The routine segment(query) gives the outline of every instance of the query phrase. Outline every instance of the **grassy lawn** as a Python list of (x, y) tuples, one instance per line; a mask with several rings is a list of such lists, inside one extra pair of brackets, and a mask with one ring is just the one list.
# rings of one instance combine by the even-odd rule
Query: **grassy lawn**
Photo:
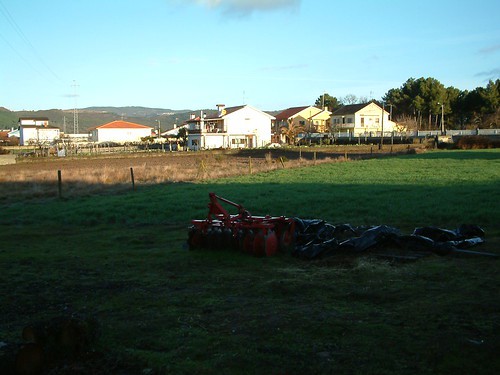
[(477, 249), (500, 254), (500, 151), (444, 151), (363, 161), (325, 164), (301, 169), (275, 171), (212, 181), (141, 186), (134, 192), (58, 200), (52, 199), (11, 202), (0, 207), (0, 227), (3, 234), (0, 252), (0, 342), (19, 342), (24, 325), (71, 313), (94, 316), (100, 324), (100, 335), (95, 351), (103, 354), (94, 373), (269, 374), (341, 373), (349, 374), (499, 374), (500, 281), (498, 259), (482, 257), (431, 256), (412, 263), (392, 263), (369, 256), (336, 256), (308, 262), (283, 253), (273, 258), (255, 258), (228, 250), (188, 252), (185, 247), (189, 220), (206, 216), (209, 191), (239, 203), (256, 215), (271, 214), (323, 219), (331, 223), (390, 224), (410, 233), (416, 226), (435, 225), (452, 229), (463, 223), (476, 223), (486, 230), (486, 243)]

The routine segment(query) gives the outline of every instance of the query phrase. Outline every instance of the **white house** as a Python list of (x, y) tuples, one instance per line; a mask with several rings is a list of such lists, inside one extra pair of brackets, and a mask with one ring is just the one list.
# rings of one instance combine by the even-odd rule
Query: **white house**
[(44, 126), (44, 127), (49, 125), (49, 119), (46, 117), (19, 117), (18, 122), (19, 126), (29, 125), (36, 126)]
[(138, 124), (124, 121), (115, 121), (89, 129), (91, 142), (107, 142), (122, 143), (133, 142), (140, 142), (142, 138), (147, 137), (152, 135), (153, 128), (148, 126)]
[(25, 145), (34, 144), (38, 145), (45, 144), (50, 144), (56, 140), (60, 138), (60, 129), (56, 127), (50, 126), (21, 125), (20, 129), (20, 145)]
[(187, 121), (188, 127), (188, 148), (192, 150), (222, 148), (253, 148), (266, 146), (271, 143), (271, 122), (275, 117), (248, 105), (239, 106), (226, 108), (225, 105), (219, 104), (217, 113), (206, 115), (202, 113), (198, 118), (192, 115), (191, 119)]
[(332, 113), (331, 120), (332, 131), (349, 131), (353, 136), (364, 135), (376, 135), (383, 131), (385, 133), (395, 131), (397, 124), (394, 122), (389, 120), (389, 113), (384, 109), (372, 101), (372, 102), (360, 104), (346, 105), (338, 109)]
[(24, 145), (37, 144), (35, 145), (50, 144), (60, 138), (60, 129), (49, 125), (49, 119), (46, 117), (22, 117), (18, 119), (19, 127), (19, 141), (20, 145)]
[(188, 125), (187, 123), (186, 123), (179, 126), (174, 125), (174, 128), (171, 129), (163, 132), (161, 133), (161, 137), (166, 138), (173, 138), (177, 137), (178, 134), (180, 129), (186, 128), (187, 131)]

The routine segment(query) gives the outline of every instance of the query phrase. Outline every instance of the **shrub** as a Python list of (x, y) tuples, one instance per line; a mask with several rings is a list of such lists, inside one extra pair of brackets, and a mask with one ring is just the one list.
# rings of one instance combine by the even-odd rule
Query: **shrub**
[(462, 149), (481, 149), (494, 148), (498, 148), (500, 144), (500, 141), (491, 139), (487, 137), (483, 136), (464, 136), (459, 139), (456, 145), (457, 148)]

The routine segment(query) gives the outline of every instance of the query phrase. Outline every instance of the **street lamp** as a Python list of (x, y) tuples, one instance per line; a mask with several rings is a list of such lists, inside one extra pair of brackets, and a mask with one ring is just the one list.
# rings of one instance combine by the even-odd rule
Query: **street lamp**
[(436, 104), (441, 105), (441, 134), (444, 135), (445, 135), (445, 131), (444, 114), (444, 104), (439, 102)]
[(384, 134), (384, 126), (385, 108), (385, 103), (386, 102), (382, 101), (382, 110), (381, 127), (381, 138), (379, 146), (379, 149), (381, 149), (383, 148)]

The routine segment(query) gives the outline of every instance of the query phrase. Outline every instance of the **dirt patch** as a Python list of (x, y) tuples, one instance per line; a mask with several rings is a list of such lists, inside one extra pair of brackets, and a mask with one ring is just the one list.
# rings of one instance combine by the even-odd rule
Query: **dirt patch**
[(0, 165), (16, 164), (16, 156), (12, 154), (7, 154), (3, 155), (0, 155)]

